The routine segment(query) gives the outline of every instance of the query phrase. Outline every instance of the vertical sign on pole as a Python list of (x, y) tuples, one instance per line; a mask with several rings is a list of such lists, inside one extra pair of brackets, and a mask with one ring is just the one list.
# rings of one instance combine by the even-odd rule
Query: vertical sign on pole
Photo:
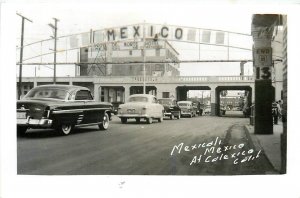
[(257, 69), (258, 73), (257, 75), (257, 79), (263, 79), (268, 80), (266, 79), (271, 79), (272, 60), (272, 48), (270, 47), (265, 47), (263, 48), (254, 48), (254, 66), (259, 69)]

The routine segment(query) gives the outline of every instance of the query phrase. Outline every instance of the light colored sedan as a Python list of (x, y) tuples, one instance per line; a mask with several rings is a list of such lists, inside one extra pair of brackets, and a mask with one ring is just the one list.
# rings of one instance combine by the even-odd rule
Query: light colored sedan
[(191, 101), (180, 101), (177, 103), (178, 105), (181, 109), (181, 115), (184, 116), (189, 116), (191, 118), (196, 116), (197, 112), (196, 113), (197, 109), (197, 105), (196, 107), (195, 104)]
[(135, 94), (130, 96), (127, 103), (123, 104), (120, 105), (118, 111), (118, 116), (121, 120), (122, 123), (126, 123), (128, 119), (134, 119), (137, 121), (135, 122), (140, 122), (141, 119), (145, 119), (148, 124), (152, 123), (154, 119), (158, 120), (158, 122), (162, 122), (163, 120), (163, 115), (164, 107), (160, 104), (159, 104), (157, 99), (155, 96), (147, 94)]

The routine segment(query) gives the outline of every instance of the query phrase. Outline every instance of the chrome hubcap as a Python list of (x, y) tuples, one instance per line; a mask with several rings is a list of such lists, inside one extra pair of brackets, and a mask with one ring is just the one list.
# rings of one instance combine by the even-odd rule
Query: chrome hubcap
[(68, 134), (70, 132), (71, 126), (69, 125), (62, 125), (62, 129), (65, 134)]
[(106, 129), (107, 128), (109, 124), (108, 117), (105, 115), (103, 118), (103, 125)]

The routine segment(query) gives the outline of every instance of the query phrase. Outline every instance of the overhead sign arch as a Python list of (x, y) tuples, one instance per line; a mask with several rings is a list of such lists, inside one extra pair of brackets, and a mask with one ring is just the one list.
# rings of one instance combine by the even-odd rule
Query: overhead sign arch
[[(142, 41), (145, 37), (148, 41), (151, 38), (157, 40), (165, 40), (175, 42), (194, 43), (192, 44), (218, 46), (227, 48), (229, 54), (229, 48), (232, 48), (248, 52), (252, 51), (252, 46), (249, 44), (252, 39), (251, 35), (243, 33), (233, 32), (221, 30), (190, 27), (162, 24), (141, 23), (139, 24), (128, 25), (97, 30), (91, 30), (88, 32), (84, 32), (76, 34), (62, 36), (58, 37), (58, 48), (57, 53), (66, 53), (65, 58), (67, 60), (69, 51), (73, 51), (83, 47), (88, 47), (107, 42), (129, 41)], [(23, 49), (30, 48), (29, 52), (25, 52), (23, 61), (26, 62), (39, 59), (43, 61), (41, 57), (45, 57), (54, 53), (54, 51), (50, 50), (54, 41), (53, 39), (47, 39), (25, 45), (24, 45)], [(17, 48), (18, 51), (21, 48)]]

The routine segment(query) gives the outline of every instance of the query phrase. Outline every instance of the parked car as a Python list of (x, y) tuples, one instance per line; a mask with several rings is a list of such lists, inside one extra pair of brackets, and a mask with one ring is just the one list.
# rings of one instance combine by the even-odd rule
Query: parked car
[(197, 106), (195, 104), (194, 105), (192, 101), (180, 101), (177, 103), (181, 109), (181, 116), (189, 116), (191, 119), (191, 117), (195, 117), (196, 116)]
[(52, 128), (63, 135), (68, 135), (73, 131), (74, 127), (94, 125), (98, 125), (101, 130), (105, 130), (108, 129), (111, 118), (111, 111), (112, 105), (109, 103), (98, 102), (94, 101), (89, 89), (81, 86), (63, 85), (41, 85), (43, 86), (38, 86), (30, 90), (21, 100), (17, 101), (17, 131), (19, 135), (24, 135), (28, 128)]
[(164, 117), (169, 117), (171, 120), (175, 118), (180, 119), (181, 115), (181, 109), (178, 105), (175, 99), (171, 98), (164, 98), (162, 99), (158, 99), (158, 101), (162, 106), (163, 104), (164, 110)]
[(159, 105), (158, 101), (155, 96), (147, 94), (134, 94), (129, 97), (128, 102), (125, 103), (120, 105), (118, 111), (118, 116), (121, 120), (122, 123), (126, 123), (128, 119), (134, 119), (139, 123), (141, 119), (145, 119), (148, 124), (151, 124), (153, 121), (153, 119), (157, 119), (159, 123), (163, 121), (163, 112), (164, 108), (160, 103)]
[(211, 106), (205, 106), (204, 109), (204, 111), (203, 111), (205, 115), (207, 115), (211, 113)]

